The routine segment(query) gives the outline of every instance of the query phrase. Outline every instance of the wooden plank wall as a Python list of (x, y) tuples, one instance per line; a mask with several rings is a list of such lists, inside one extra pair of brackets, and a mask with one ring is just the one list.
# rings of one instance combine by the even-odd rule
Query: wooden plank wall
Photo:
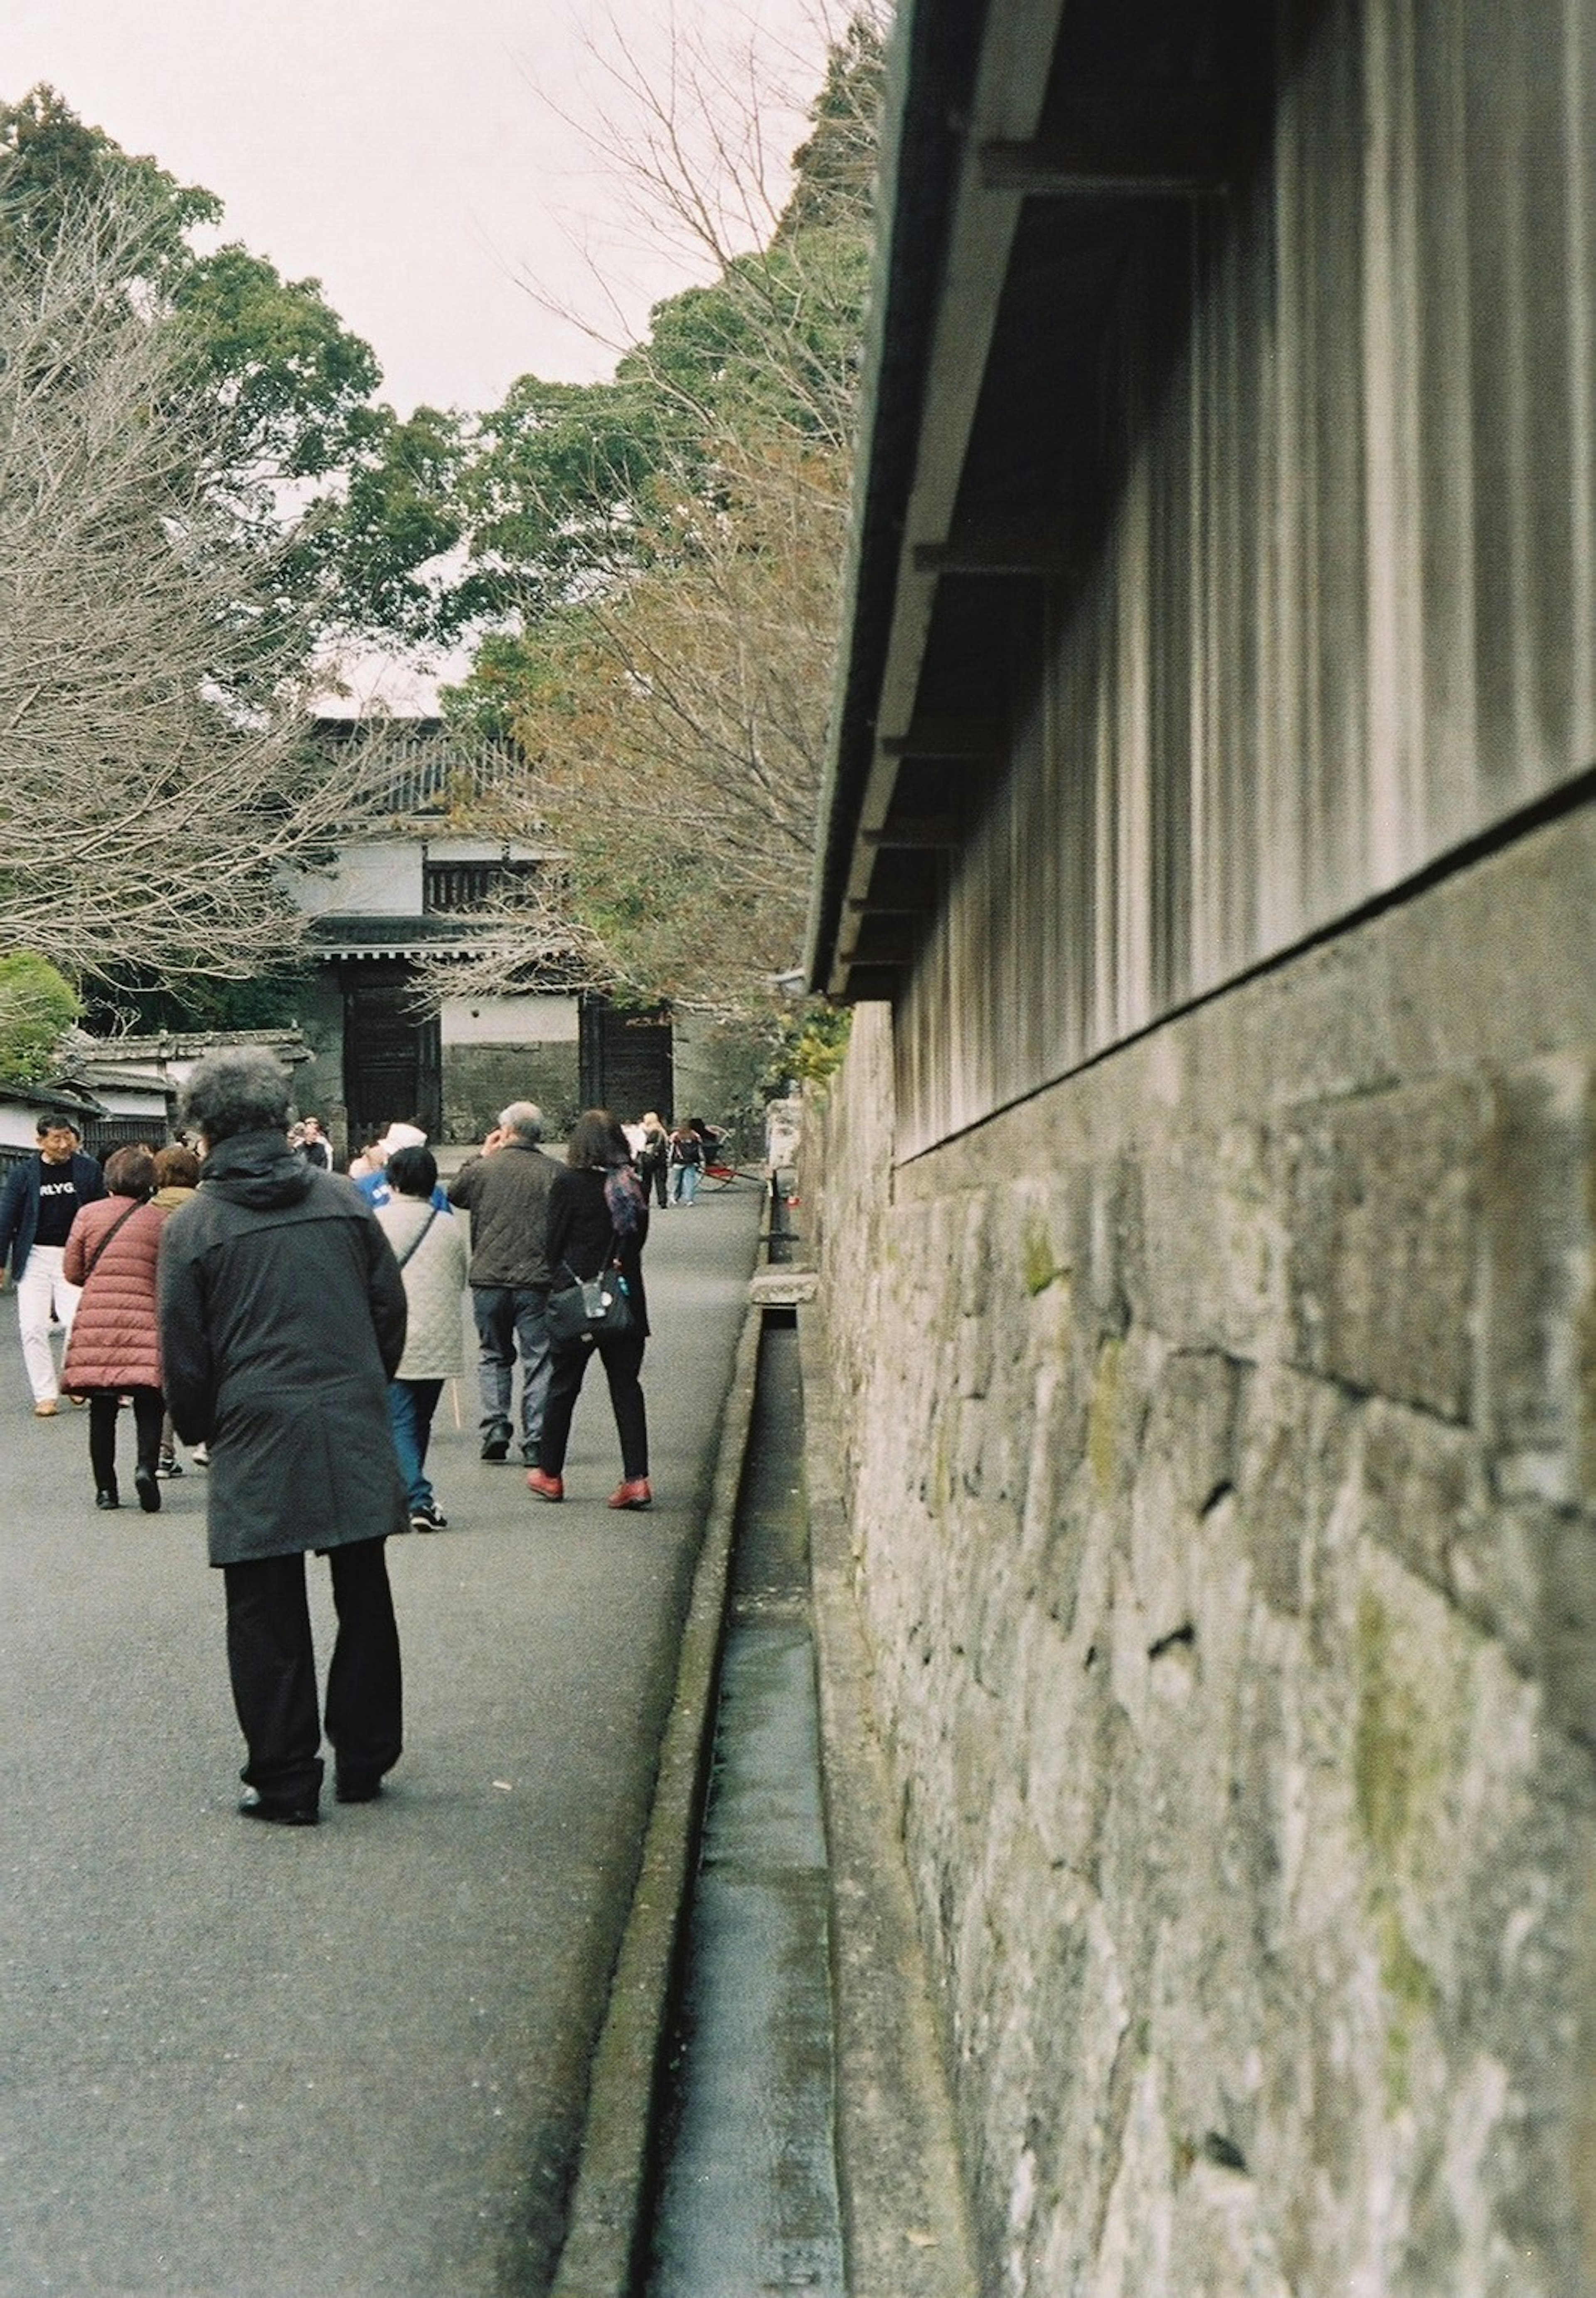
[(1596, 282), (1596, 10), (1578, 0), (1346, 0), (1325, 12), (1280, 90), (1272, 161), (1251, 194), (1195, 219), (1179, 252), (1193, 322), (1174, 376), (1142, 373), (1137, 300), (1169, 291), (1153, 258), (1128, 287), (1104, 404), (1126, 424), (1125, 476), (1104, 558), (1085, 591), (1056, 602), (1046, 664), (1018, 706), (1008, 778), (955, 871), (948, 905), (899, 1006), (901, 1155), (913, 1154), (1063, 1075), (1162, 1014), (1320, 930), (1596, 762), (1596, 421), (1592, 297)]

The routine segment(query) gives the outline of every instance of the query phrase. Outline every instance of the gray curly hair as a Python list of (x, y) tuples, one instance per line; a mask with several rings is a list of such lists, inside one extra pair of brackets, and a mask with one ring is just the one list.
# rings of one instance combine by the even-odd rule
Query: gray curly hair
[(212, 1146), (237, 1134), (260, 1129), (285, 1132), (291, 1104), (291, 1085), (287, 1071), (270, 1054), (252, 1048), (225, 1051), (202, 1060), (191, 1073), (183, 1095), (182, 1117), (186, 1128), (197, 1132)]

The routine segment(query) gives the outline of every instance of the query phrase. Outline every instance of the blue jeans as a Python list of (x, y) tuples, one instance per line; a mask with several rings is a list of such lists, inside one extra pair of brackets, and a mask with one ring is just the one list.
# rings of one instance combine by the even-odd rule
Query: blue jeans
[(435, 1495), (425, 1472), (432, 1421), (443, 1385), (442, 1380), (394, 1380), (389, 1384), (388, 1400), (394, 1442), (411, 1511), (433, 1507)]
[(669, 1168), (671, 1203), (690, 1205), (694, 1202), (698, 1186), (699, 1170), (697, 1164), (677, 1163)]
[(512, 1375), (518, 1352), (522, 1372), (521, 1416), (521, 1451), (529, 1466), (536, 1459), (550, 1376), (550, 1347), (546, 1325), (548, 1287), (472, 1286), (474, 1317), (479, 1341), (479, 1380), (482, 1433), (511, 1428)]

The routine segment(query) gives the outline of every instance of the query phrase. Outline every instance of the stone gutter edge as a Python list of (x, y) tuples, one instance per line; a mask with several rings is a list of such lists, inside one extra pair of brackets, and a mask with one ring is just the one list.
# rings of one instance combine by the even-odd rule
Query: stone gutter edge
[(875, 1718), (869, 1651), (855, 1595), (853, 1552), (839, 1467), (843, 1454), (820, 1309), (798, 1309), (814, 1624), (821, 1723), (823, 1790), (831, 1880), (832, 1985), (837, 2058), (837, 2153), (849, 2298), (975, 2298), (980, 2288), (943, 2034), (916, 1915), (903, 1845), (901, 1820)]
[(566, 2236), (550, 2298), (631, 2298), (642, 2267), (657, 2097), (714, 1740), (716, 1690), (735, 1519), (752, 1411), (763, 1318), (750, 1306), (740, 1335), (724, 1417), (712, 1492), (681, 1643), (674, 1697), (664, 1733), (654, 1796), (633, 1904), (617, 1957), (606, 2017), (596, 2050)]

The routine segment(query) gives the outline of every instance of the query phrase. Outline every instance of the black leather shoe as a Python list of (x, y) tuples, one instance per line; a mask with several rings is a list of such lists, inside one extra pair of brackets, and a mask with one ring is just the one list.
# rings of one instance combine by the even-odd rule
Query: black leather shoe
[(95, 1492), (95, 1507), (100, 1509), (116, 1509), (120, 1506), (118, 1495), (114, 1489), (102, 1489)]
[(161, 1507), (161, 1495), (160, 1486), (153, 1470), (139, 1469), (135, 1476), (135, 1486), (141, 1509), (147, 1514), (159, 1513)]
[(264, 1800), (255, 1790), (248, 1790), (237, 1806), (240, 1815), (260, 1821), (290, 1826), (313, 1826), (318, 1823), (319, 1813), (317, 1804), (288, 1804)]
[(484, 1461), (502, 1462), (507, 1459), (512, 1433), (507, 1426), (491, 1429), (484, 1437), (481, 1451), (481, 1458)]
[(335, 1777), (335, 1794), (336, 1801), (342, 1804), (367, 1803), (376, 1799), (383, 1794), (383, 1781), (381, 1776), (338, 1773)]

